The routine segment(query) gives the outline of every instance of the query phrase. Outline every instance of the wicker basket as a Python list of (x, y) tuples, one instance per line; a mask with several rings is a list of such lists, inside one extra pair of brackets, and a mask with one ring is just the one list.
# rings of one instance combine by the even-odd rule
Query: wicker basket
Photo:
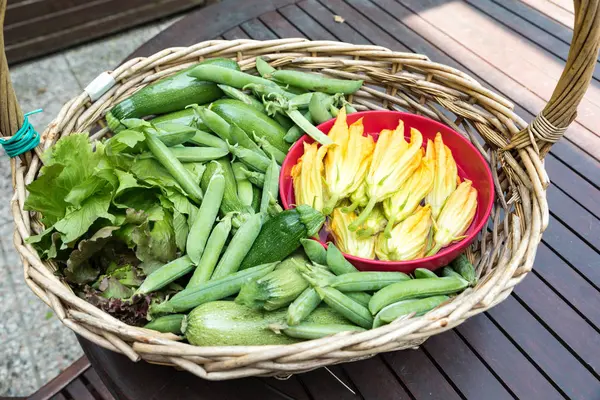
[[(31, 290), (53, 309), (62, 322), (78, 334), (103, 347), (124, 354), (134, 361), (144, 360), (178, 366), (208, 380), (221, 380), (251, 376), (288, 375), (332, 364), (366, 358), (377, 353), (417, 347), (430, 336), (452, 328), (503, 301), (532, 268), (536, 250), (549, 218), (545, 190), (549, 182), (542, 159), (552, 144), (561, 138), (567, 126), (575, 119), (576, 109), (591, 79), (600, 41), (600, 8), (598, 0), (575, 1), (575, 29), (566, 67), (549, 103), (530, 125), (516, 115), (509, 101), (485, 88), (469, 76), (453, 68), (432, 62), (424, 55), (394, 52), (379, 46), (363, 46), (327, 41), (308, 41), (303, 39), (208, 41), (186, 48), (166, 49), (150, 57), (130, 60), (108, 74), (116, 83), (97, 100), (85, 92), (68, 102), (42, 135), (42, 143), (35, 152), (11, 161), (14, 190), (11, 207), (15, 222), (14, 242), (23, 262), (25, 279)], [(27, 184), (35, 178), (40, 166), (40, 153), (62, 136), (81, 131), (92, 131), (91, 140), (98, 140), (108, 133), (102, 122), (103, 116), (112, 106), (142, 87), (204, 59), (217, 56), (235, 58), (245, 71), (253, 70), (256, 55), (262, 55), (276, 66), (316, 70), (332, 76), (365, 79), (367, 84), (351, 100), (357, 109), (396, 109), (421, 114), (447, 124), (471, 140), (491, 165), (497, 196), (489, 225), (468, 252), (481, 278), (478, 285), (424, 316), (405, 319), (367, 332), (347, 333), (291, 345), (269, 346), (197, 347), (179, 342), (178, 337), (127, 325), (77, 297), (54, 273), (55, 266), (42, 260), (24, 239), (42, 230), (37, 216), (23, 211)], [(6, 60), (0, 59), (0, 130), (6, 136), (13, 134), (22, 123), (22, 116), (9, 81)], [(5, 0), (0, 0), (0, 27), (2, 23)], [(0, 33), (0, 49), (4, 45)], [(482, 146), (478, 137), (485, 139)]]

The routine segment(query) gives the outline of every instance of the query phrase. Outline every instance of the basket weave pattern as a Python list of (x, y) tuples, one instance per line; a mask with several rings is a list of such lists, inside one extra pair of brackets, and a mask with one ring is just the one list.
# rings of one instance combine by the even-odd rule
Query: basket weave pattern
[[(68, 102), (42, 135), (42, 142), (33, 155), (11, 163), (15, 192), (10, 204), (15, 221), (14, 243), (23, 261), (25, 279), (29, 287), (53, 309), (62, 322), (78, 334), (105, 348), (122, 353), (132, 359), (175, 365), (206, 379), (220, 380), (252, 376), (283, 376), (327, 365), (369, 357), (377, 353), (417, 347), (429, 337), (454, 327), (504, 300), (532, 268), (536, 250), (549, 218), (545, 189), (549, 183), (542, 160), (554, 142), (561, 138), (567, 126), (576, 117), (576, 108), (590, 81), (600, 39), (600, 30), (593, 22), (599, 20), (598, 1), (590, 1), (584, 8), (576, 1), (576, 26), (573, 43), (565, 71), (547, 107), (530, 126), (513, 112), (513, 105), (507, 100), (485, 88), (469, 76), (453, 68), (432, 62), (424, 55), (394, 52), (380, 46), (362, 46), (330, 41), (309, 41), (304, 39), (208, 41), (189, 47), (166, 49), (150, 57), (130, 60), (110, 73), (117, 83), (99, 99), (92, 103), (86, 91)], [(424, 316), (403, 319), (377, 329), (356, 333), (347, 332), (324, 338), (291, 345), (198, 347), (179, 342), (179, 337), (127, 325), (81, 299), (55, 274), (56, 266), (39, 258), (35, 251), (24, 239), (43, 230), (37, 215), (22, 210), (27, 195), (25, 186), (35, 178), (41, 166), (40, 154), (59, 138), (75, 132), (92, 131), (91, 140), (98, 140), (110, 133), (103, 125), (103, 115), (114, 105), (140, 88), (209, 57), (229, 57), (237, 59), (243, 71), (253, 71), (257, 54), (263, 56), (276, 67), (297, 68), (318, 71), (334, 77), (365, 79), (365, 86), (349, 100), (358, 110), (391, 109), (417, 113), (445, 123), (471, 140), (491, 166), (496, 192), (496, 200), (488, 226), (466, 253), (476, 266), (481, 280), (475, 288), (471, 288)]]

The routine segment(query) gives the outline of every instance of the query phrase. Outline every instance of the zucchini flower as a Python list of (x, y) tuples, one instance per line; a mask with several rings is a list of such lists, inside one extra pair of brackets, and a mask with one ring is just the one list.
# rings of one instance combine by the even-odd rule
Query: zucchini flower
[(346, 120), (346, 112), (343, 107), (337, 116), (336, 121), (328, 135), (333, 141), (333, 145), (330, 146), (324, 159), (325, 181), (327, 192), (329, 198), (324, 207), (323, 211), (326, 215), (330, 213), (340, 200), (347, 197), (357, 189), (367, 172), (374, 146), (374, 139), (370, 136), (363, 136), (364, 128), (362, 118), (348, 127)]
[(433, 159), (426, 154), (418, 168), (393, 196), (383, 201), (383, 209), (388, 222), (385, 232), (386, 237), (390, 238), (392, 229), (396, 223), (401, 222), (413, 213), (419, 206), (421, 202), (432, 189), (434, 180)]
[(323, 173), (323, 159), (327, 150), (327, 146), (320, 146), (316, 143), (308, 144), (304, 142), (304, 153), (296, 165), (292, 167), (291, 173), (293, 180), (294, 192), (297, 205), (309, 205), (318, 211), (322, 211), (324, 199), (322, 171)]
[(387, 238), (383, 233), (378, 236), (375, 249), (377, 256), (380, 260), (405, 261), (423, 257), (425, 254), (429, 233), (432, 225), (431, 212), (431, 207), (427, 205), (418, 209), (418, 211), (401, 222), (391, 230), (391, 237)]
[(330, 223), (330, 229), (336, 245), (342, 252), (355, 256), (370, 259), (375, 259), (375, 254), (374, 250), (375, 242), (375, 237), (359, 238), (357, 233), (349, 230), (349, 225), (356, 220), (356, 214), (353, 212), (344, 213), (338, 208), (333, 210)]
[(434, 228), (435, 232), (433, 238), (434, 243), (432, 249), (428, 251), (427, 255), (432, 255), (437, 253), (441, 248), (464, 238), (464, 234), (470, 225), (475, 215), (477, 207), (477, 190), (473, 188), (471, 180), (464, 180), (448, 198), (437, 219)]
[(388, 224), (388, 222), (384, 215), (383, 208), (378, 204), (373, 210), (363, 225), (362, 224), (356, 232), (359, 238), (367, 238), (375, 235), (384, 230)]
[(411, 127), (411, 140), (408, 144), (404, 138), (404, 124), (401, 119), (395, 131), (383, 130), (380, 134), (375, 146), (372, 161), (366, 176), (366, 191), (369, 201), (357, 219), (351, 224), (350, 229), (356, 231), (366, 220), (376, 204), (393, 195), (400, 187), (414, 172), (420, 164), (422, 156), (421, 148), (423, 141), (422, 134), (417, 130)]
[(432, 189), (426, 198), (426, 203), (430, 204), (432, 208), (432, 213), (434, 220), (438, 217), (440, 212), (443, 207), (446, 200), (455, 189), (458, 183), (457, 166), (450, 150), (443, 142), (441, 134), (438, 132), (433, 143), (429, 140), (427, 144), (426, 157), (434, 159), (434, 183)]

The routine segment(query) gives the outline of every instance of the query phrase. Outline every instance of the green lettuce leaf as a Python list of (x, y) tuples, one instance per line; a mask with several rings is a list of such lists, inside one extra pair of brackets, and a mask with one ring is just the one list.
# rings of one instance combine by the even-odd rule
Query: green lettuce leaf
[(173, 217), (173, 226), (175, 234), (175, 240), (177, 247), (182, 253), (185, 252), (186, 245), (187, 239), (189, 232), (189, 228), (188, 221), (184, 214), (182, 214), (175, 209)]
[(111, 199), (111, 193), (107, 191), (105, 193), (99, 194), (89, 198), (83, 203), (80, 208), (66, 214), (66, 216), (55, 224), (55, 229), (63, 234), (62, 239), (63, 243), (68, 244), (76, 240), (86, 233), (95, 221), (100, 218), (104, 218), (110, 221), (114, 221), (114, 216), (108, 212)]

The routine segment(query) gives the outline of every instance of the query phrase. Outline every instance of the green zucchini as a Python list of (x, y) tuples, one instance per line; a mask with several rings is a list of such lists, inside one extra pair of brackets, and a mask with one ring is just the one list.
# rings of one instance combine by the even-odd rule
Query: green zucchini
[[(215, 301), (200, 305), (190, 312), (182, 324), (182, 329), (189, 343), (193, 345), (203, 346), (258, 345), (292, 344), (299, 341), (284, 335), (273, 332), (269, 327), (273, 325), (284, 326), (287, 310), (269, 311), (256, 310), (236, 303), (232, 301)], [(319, 307), (309, 315), (305, 322), (320, 324), (350, 324), (346, 319), (327, 307)]]
[(185, 109), (158, 116), (150, 120), (156, 127), (160, 128), (164, 125), (173, 123), (185, 125), (204, 131), (209, 131), (208, 127), (204, 123), (194, 109), (190, 108)]
[(293, 252), (301, 245), (300, 240), (315, 235), (321, 228), (326, 219), (323, 214), (309, 206), (299, 204), (296, 208), (284, 211), (267, 221), (263, 226), (251, 249), (242, 262), (240, 269), (246, 269), (260, 264), (282, 260)]
[(220, 164), (225, 180), (225, 189), (220, 208), (220, 214), (222, 217), (231, 212), (236, 212), (231, 223), (237, 228), (251, 215), (255, 213), (251, 206), (245, 206), (239, 199), (237, 191), (237, 185), (230, 161), (229, 157), (223, 157), (207, 164), (206, 169), (199, 184), (205, 193), (212, 176), (218, 169), (218, 163)]
[[(123, 129), (120, 120), (127, 118), (139, 118), (156, 114), (163, 114), (183, 109), (190, 104), (205, 104), (224, 96), (222, 91), (214, 82), (200, 81), (188, 75), (189, 71), (197, 65), (195, 65), (173, 75), (160, 80), (139, 90), (113, 107), (106, 116), (107, 123), (112, 132), (117, 132)], [(239, 65), (232, 59), (216, 58), (205, 61), (200, 64), (214, 64), (225, 68), (239, 70)]]
[(229, 123), (236, 125), (246, 132), (249, 137), (253, 138), (255, 133), (259, 137), (264, 137), (268, 142), (279, 150), (285, 153), (289, 150), (290, 144), (283, 139), (287, 132), (280, 124), (254, 108), (240, 101), (231, 99), (222, 99), (211, 103), (210, 110), (215, 112)]

